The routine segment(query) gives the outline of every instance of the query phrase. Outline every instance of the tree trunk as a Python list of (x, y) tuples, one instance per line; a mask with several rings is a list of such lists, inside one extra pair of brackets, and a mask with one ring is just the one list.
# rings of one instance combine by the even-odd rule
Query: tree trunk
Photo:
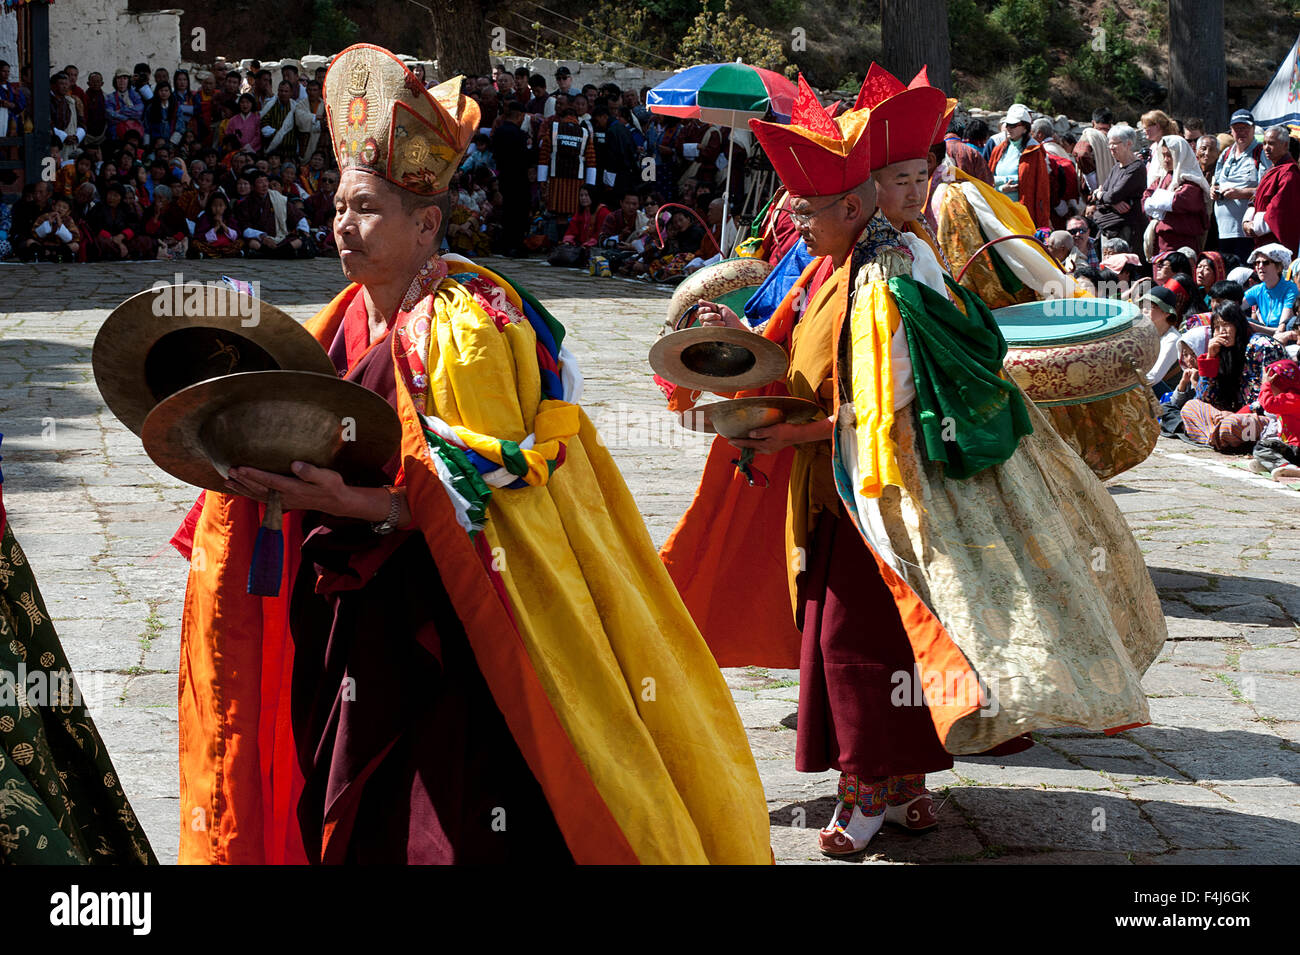
[(1207, 132), (1227, 129), (1226, 69), (1224, 39), (1224, 0), (1169, 0), (1170, 111), (1175, 119), (1203, 118)]
[(490, 75), (489, 53), (495, 38), (485, 20), (485, 4), (478, 0), (431, 0), (428, 4), (434, 43), (437, 80), (444, 81), (458, 75)]
[(907, 84), (923, 66), (928, 67), (928, 75), (932, 85), (951, 94), (951, 66), (947, 6), (945, 0), (881, 0), (881, 22), (883, 46), (883, 66)]

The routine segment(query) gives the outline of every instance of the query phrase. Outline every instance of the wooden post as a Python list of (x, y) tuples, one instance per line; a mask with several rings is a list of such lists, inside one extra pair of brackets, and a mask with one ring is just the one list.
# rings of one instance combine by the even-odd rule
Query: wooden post
[(1194, 117), (1204, 119), (1206, 131), (1225, 130), (1228, 122), (1224, 33), (1224, 0), (1169, 0), (1169, 104), (1172, 117), (1181, 120)]
[(48, 155), (51, 136), (50, 119), (50, 91), (49, 6), (43, 2), (27, 6), (30, 17), (30, 45), (32, 69), (32, 110), (33, 132), (25, 138), (25, 183), (36, 182), (42, 175), (42, 160)]
[(881, 21), (883, 45), (883, 65), (904, 83), (908, 83), (923, 65), (927, 67), (930, 84), (951, 94), (951, 60), (949, 40), (947, 4), (942, 0), (881, 0)]

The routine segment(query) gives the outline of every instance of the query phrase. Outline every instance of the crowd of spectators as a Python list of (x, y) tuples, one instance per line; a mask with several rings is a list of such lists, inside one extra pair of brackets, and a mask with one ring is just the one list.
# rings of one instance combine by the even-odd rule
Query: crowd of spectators
[(1252, 467), (1286, 480), (1300, 476), (1300, 369), (1295, 362), (1300, 340), (1296, 263), (1300, 234), (1300, 143), (1287, 126), (1271, 126), (1260, 135), (1248, 109), (1234, 112), (1227, 132), (1212, 136), (1199, 118), (1178, 122), (1157, 109), (1141, 115), (1137, 127), (1117, 122), (1109, 109), (1096, 110), (1090, 127), (1072, 132), (1016, 103), (1008, 111), (997, 135), (981, 120), (955, 121), (948, 135), (947, 160), (1024, 205), (1049, 253), (1074, 280), (1100, 297), (1125, 297), (1138, 304), (1160, 333), (1161, 353), (1145, 378), (1161, 399), (1165, 432), (1225, 452), (1253, 452)]
[[(330, 151), (321, 88), (324, 69), (304, 78), (295, 62), (281, 64), (278, 83), (272, 71), (258, 66), (243, 72), (220, 62), (210, 71), (151, 70), (146, 62), (113, 70), (108, 84), (103, 73), (89, 72), (83, 89), (80, 70), (72, 64), (52, 76), (50, 100), (52, 179), (26, 183), (16, 204), (5, 206), (0, 252), (23, 261), (108, 261), (243, 256), (305, 257), (332, 251), (333, 191), (339, 180)], [(7, 83), (8, 65), (0, 62), (0, 104), (12, 134), (31, 122), (30, 85)]]
[[(1048, 250), (1075, 280), (1101, 297), (1127, 297), (1140, 305), (1161, 334), (1160, 358), (1146, 377), (1165, 403), (1167, 430), (1223, 450), (1267, 448), (1261, 466), (1278, 473), (1298, 466), (1296, 429), (1285, 431), (1287, 384), (1300, 337), (1295, 263), (1300, 240), (1300, 144), (1286, 126), (1269, 127), (1260, 137), (1249, 110), (1234, 112), (1227, 132), (1211, 135), (1199, 119), (1177, 121), (1154, 109), (1130, 126), (1103, 107), (1082, 130), (1063, 126), (1013, 103), (995, 134), (983, 120), (956, 113), (943, 144), (944, 159), (1023, 205)], [(301, 257), (333, 253), (333, 194), (338, 182), (321, 96), (324, 67), (305, 77), (295, 61), (282, 61), (276, 74), (255, 62), (245, 71), (219, 61), (209, 72), (151, 70), (145, 62), (104, 75), (67, 66), (50, 80), (55, 180), (27, 183), (18, 203), (0, 205), (0, 255), (27, 261), (108, 261), (232, 256)], [(446, 248), (469, 255), (546, 256), (551, 264), (670, 283), (733, 252), (739, 236), (736, 219), (724, 222), (724, 190), (730, 181), (732, 209), (742, 201), (752, 141), (746, 131), (652, 114), (642, 105), (646, 90), (576, 84), (564, 66), (552, 78), (496, 65), (490, 75), (466, 77), (461, 91), (479, 103), (482, 124), (451, 184)], [(29, 77), (13, 83), (9, 65), (0, 61), (0, 125), (20, 133), (32, 112)]]
[[(305, 77), (295, 61), (282, 61), (276, 73), (255, 62), (245, 71), (220, 61), (208, 72), (152, 70), (145, 64), (85, 76), (72, 64), (52, 76), (49, 108), (57, 176), (52, 181), (28, 183), (0, 226), (0, 254), (26, 261), (104, 261), (234, 256), (304, 257), (334, 252), (330, 226), (338, 174), (331, 151), (321, 94), (324, 66)], [(481, 126), (452, 185), (448, 248), (468, 254), (546, 255), (558, 264), (586, 265), (594, 251), (611, 271), (672, 281), (694, 263), (711, 260), (735, 242), (735, 226), (721, 223), (730, 131), (714, 125), (651, 114), (641, 102), (646, 90), (623, 90), (614, 84), (576, 86), (567, 67), (557, 69), (552, 90), (547, 77), (497, 66), (492, 75), (465, 78), (463, 92), (479, 102)], [(10, 83), (8, 64), (0, 63), (0, 107), (11, 131), (21, 131), (32, 110), (30, 83)], [(742, 134), (732, 159), (734, 199), (739, 200), (748, 141)]]

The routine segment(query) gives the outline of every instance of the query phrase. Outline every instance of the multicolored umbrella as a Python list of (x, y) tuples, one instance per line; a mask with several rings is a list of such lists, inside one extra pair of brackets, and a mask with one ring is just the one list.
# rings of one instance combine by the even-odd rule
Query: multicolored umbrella
[[(679, 72), (647, 92), (646, 104), (651, 112), (688, 119), (697, 119), (706, 123), (731, 128), (745, 128), (749, 119), (765, 119), (770, 108), (778, 122), (789, 123), (797, 91), (794, 83), (783, 76), (766, 69), (735, 62), (698, 65)], [(731, 159), (734, 140), (728, 142), (723, 214), (724, 231), (728, 220), (731, 188)]]
[(660, 83), (648, 92), (646, 102), (650, 112), (700, 120), (707, 123), (733, 128), (743, 126), (750, 118), (763, 119), (770, 107), (779, 122), (788, 123), (797, 88), (792, 81), (772, 71), (737, 62), (693, 66)]

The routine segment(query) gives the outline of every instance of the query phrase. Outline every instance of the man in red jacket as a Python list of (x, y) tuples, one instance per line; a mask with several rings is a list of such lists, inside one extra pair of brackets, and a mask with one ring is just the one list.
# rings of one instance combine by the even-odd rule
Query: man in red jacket
[(1300, 246), (1300, 169), (1290, 151), (1290, 138), (1288, 128), (1278, 125), (1268, 128), (1264, 138), (1264, 152), (1274, 167), (1261, 177), (1252, 206), (1247, 212), (1243, 224), (1243, 231), (1255, 238), (1256, 246), (1272, 242), (1280, 242), (1295, 254)]

